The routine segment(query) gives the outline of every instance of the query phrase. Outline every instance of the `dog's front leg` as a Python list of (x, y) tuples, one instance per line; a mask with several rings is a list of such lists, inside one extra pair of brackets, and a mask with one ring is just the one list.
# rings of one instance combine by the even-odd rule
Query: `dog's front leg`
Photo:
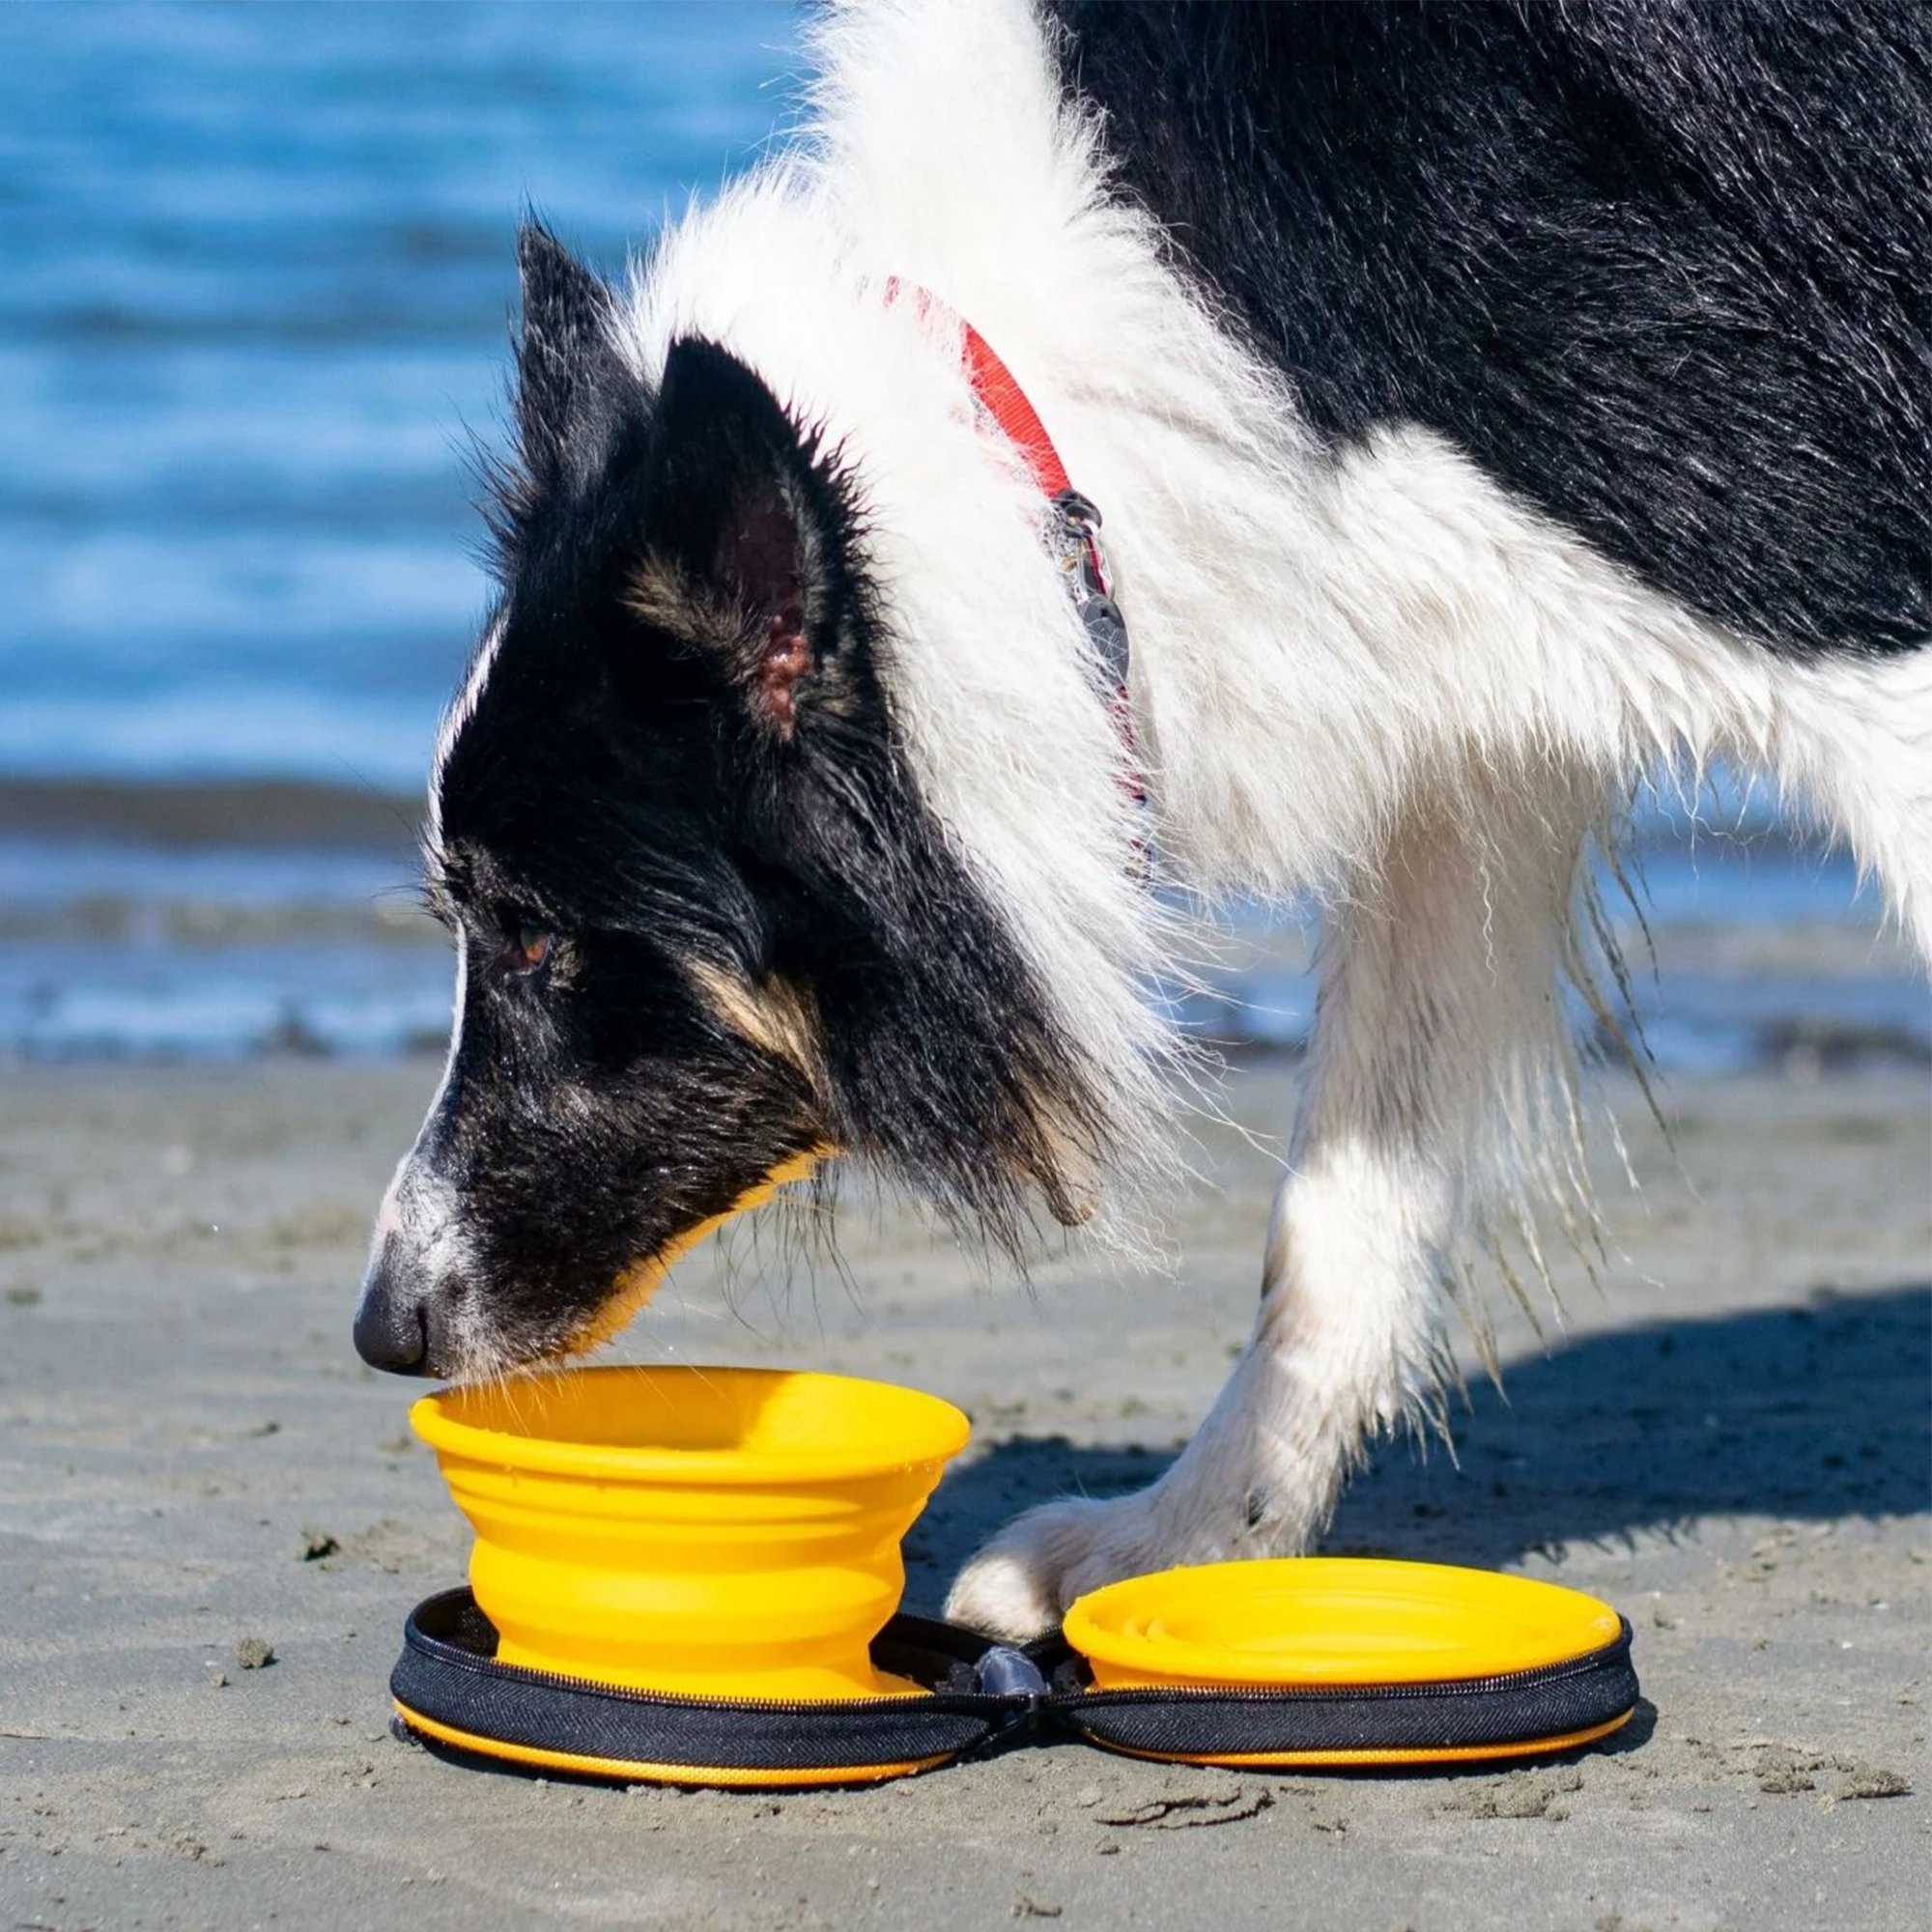
[(1563, 1173), (1575, 1134), (1558, 989), (1578, 858), (1593, 810), (1587, 786), (1548, 774), (1502, 789), (1492, 774), (1414, 810), (1327, 925), (1312, 1077), (1289, 1171), (1273, 1207), (1258, 1317), (1246, 1350), (1193, 1442), (1155, 1485), (1124, 1499), (1054, 1501), (1020, 1518), (966, 1566), (950, 1596), (950, 1616), (1012, 1638), (1049, 1628), (1074, 1597), (1110, 1579), (1178, 1564), (1302, 1551), (1320, 1536), (1365, 1438), (1397, 1423), (1431, 1393), (1439, 1353), (1445, 1261), (1490, 1192)]

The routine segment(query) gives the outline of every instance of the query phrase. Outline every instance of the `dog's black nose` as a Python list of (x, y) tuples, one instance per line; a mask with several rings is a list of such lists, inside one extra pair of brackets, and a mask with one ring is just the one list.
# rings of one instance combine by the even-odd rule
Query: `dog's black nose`
[(419, 1286), (395, 1264), (393, 1240), (385, 1240), (371, 1264), (363, 1285), (353, 1329), (355, 1346), (364, 1361), (379, 1369), (402, 1375), (431, 1375), (428, 1309)]

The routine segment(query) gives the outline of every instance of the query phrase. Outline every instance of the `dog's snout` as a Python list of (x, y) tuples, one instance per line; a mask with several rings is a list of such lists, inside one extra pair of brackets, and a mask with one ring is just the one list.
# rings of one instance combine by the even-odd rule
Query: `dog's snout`
[(437, 1372), (432, 1358), (430, 1300), (418, 1274), (398, 1252), (399, 1244), (392, 1236), (382, 1242), (364, 1281), (353, 1329), (355, 1349), (366, 1363), (390, 1373), (426, 1376)]

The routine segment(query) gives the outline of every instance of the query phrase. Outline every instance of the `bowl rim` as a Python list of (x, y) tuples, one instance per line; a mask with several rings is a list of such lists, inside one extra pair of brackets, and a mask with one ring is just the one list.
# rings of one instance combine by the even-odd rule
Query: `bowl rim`
[(815, 1452), (805, 1446), (781, 1453), (582, 1442), (488, 1427), (456, 1419), (444, 1405), (475, 1388), (473, 1384), (453, 1384), (418, 1399), (408, 1413), (411, 1427), (437, 1454), (501, 1467), (564, 1477), (659, 1484), (799, 1486), (863, 1478), (948, 1460), (964, 1447), (971, 1435), (971, 1422), (955, 1405), (927, 1391), (866, 1378), (816, 1370), (679, 1363), (584, 1365), (516, 1378), (532, 1382), (607, 1378), (661, 1378), (684, 1381), (696, 1378), (770, 1380), (803, 1378), (848, 1388), (885, 1391), (908, 1405), (907, 1427), (888, 1439), (828, 1444)]
[[(1183, 1567), (1123, 1578), (1085, 1594), (1068, 1606), (1062, 1626), (1067, 1641), (1095, 1666), (1096, 1680), (1109, 1685), (1112, 1670), (1136, 1683), (1148, 1681), (1311, 1688), (1465, 1681), (1548, 1667), (1581, 1658), (1618, 1639), (1623, 1621), (1615, 1608), (1581, 1589), (1553, 1579), (1417, 1559), (1317, 1556), (1236, 1560)], [(1321, 1655), (1337, 1629), (1368, 1633), (1380, 1642), (1350, 1671), (1319, 1669), (1276, 1651), (1258, 1655), (1240, 1642), (1240, 1626), (1251, 1622), (1257, 1633), (1276, 1631), (1287, 1613), (1305, 1624), (1314, 1653)], [(1205, 1601), (1237, 1634), (1223, 1639), (1160, 1629), (1163, 1618), (1187, 1615)], [(1411, 1608), (1454, 1620), (1455, 1647), (1442, 1645), (1435, 1623), (1420, 1627), (1432, 1641), (1417, 1649), (1406, 1641), (1417, 1628), (1405, 1614)], [(1514, 1619), (1497, 1626), (1498, 1608)]]

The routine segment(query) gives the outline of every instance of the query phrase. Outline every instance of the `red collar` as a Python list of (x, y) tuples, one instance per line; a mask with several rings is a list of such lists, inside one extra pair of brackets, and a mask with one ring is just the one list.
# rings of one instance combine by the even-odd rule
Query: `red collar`
[(1146, 804), (1146, 789), (1137, 759), (1128, 688), (1129, 641), (1125, 622), (1111, 593), (1111, 577), (1100, 536), (1101, 513), (1075, 488), (1041, 418), (1009, 368), (972, 324), (928, 290), (893, 275), (884, 285), (888, 304), (910, 298), (922, 317), (933, 317), (959, 329), (962, 363), (978, 406), (1017, 453), (1052, 515), (1050, 541), (1067, 582), (1069, 595), (1094, 647), (1105, 683), (1103, 696), (1131, 760), (1128, 790), (1138, 806)]

